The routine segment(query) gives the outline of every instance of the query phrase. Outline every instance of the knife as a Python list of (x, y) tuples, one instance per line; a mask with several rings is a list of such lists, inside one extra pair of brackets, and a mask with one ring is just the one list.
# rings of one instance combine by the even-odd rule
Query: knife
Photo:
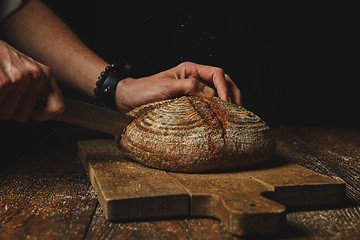
[(65, 107), (65, 111), (61, 114), (56, 117), (55, 120), (69, 123), (83, 127), (106, 133), (113, 135), (117, 135), (121, 133), (123, 129), (125, 129), (127, 125), (131, 123), (135, 118), (127, 115), (123, 113), (109, 109), (104, 108), (100, 106), (65, 97), (64, 99)]

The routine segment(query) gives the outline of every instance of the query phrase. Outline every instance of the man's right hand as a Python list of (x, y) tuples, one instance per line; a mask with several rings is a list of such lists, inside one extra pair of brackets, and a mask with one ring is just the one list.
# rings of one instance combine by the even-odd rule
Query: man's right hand
[(63, 112), (65, 108), (61, 91), (58, 86), (48, 67), (36, 61), (15, 49), (3, 41), (0, 41), (0, 119), (12, 119), (18, 121), (25, 121), (31, 116), (38, 120), (48, 120)]

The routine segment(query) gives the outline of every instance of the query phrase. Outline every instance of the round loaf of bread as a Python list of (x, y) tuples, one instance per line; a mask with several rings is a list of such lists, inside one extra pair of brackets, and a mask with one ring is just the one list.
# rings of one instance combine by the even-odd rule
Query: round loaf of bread
[(185, 96), (180, 98), (161, 101), (144, 105), (127, 113), (136, 118), (116, 140), (118, 148), (128, 157), (148, 166), (165, 170), (181, 172), (199, 172), (213, 170), (239, 168), (259, 163), (271, 156), (275, 149), (275, 142), (268, 126), (256, 115), (242, 107), (223, 101), (219, 97), (205, 98), (191, 96)]

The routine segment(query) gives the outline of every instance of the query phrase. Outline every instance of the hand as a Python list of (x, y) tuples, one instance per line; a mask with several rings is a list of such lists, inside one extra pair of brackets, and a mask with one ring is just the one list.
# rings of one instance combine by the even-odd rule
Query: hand
[(129, 78), (120, 81), (117, 87), (116, 94), (116, 103), (119, 110), (129, 110), (146, 103), (177, 97), (183, 95), (190, 95), (206, 97), (211, 97), (217, 94), (222, 100), (241, 105), (241, 95), (240, 91), (227, 74), (220, 68), (196, 64), (189, 62), (184, 62), (175, 67), (151, 76), (137, 79)]
[[(0, 119), (12, 119), (18, 121), (25, 121), (31, 116), (38, 120), (45, 120), (53, 118), (64, 110), (63, 96), (52, 75), (49, 68), (16, 50), (6, 43), (0, 40)], [(38, 105), (39, 100), (43, 101), (41, 106)]]

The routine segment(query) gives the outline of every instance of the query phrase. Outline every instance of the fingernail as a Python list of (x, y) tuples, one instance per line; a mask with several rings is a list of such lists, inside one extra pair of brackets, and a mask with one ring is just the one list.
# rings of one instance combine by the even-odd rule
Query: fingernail
[(213, 89), (209, 87), (205, 86), (203, 89), (203, 92), (206, 97), (211, 97), (215, 95), (215, 93), (214, 89)]

